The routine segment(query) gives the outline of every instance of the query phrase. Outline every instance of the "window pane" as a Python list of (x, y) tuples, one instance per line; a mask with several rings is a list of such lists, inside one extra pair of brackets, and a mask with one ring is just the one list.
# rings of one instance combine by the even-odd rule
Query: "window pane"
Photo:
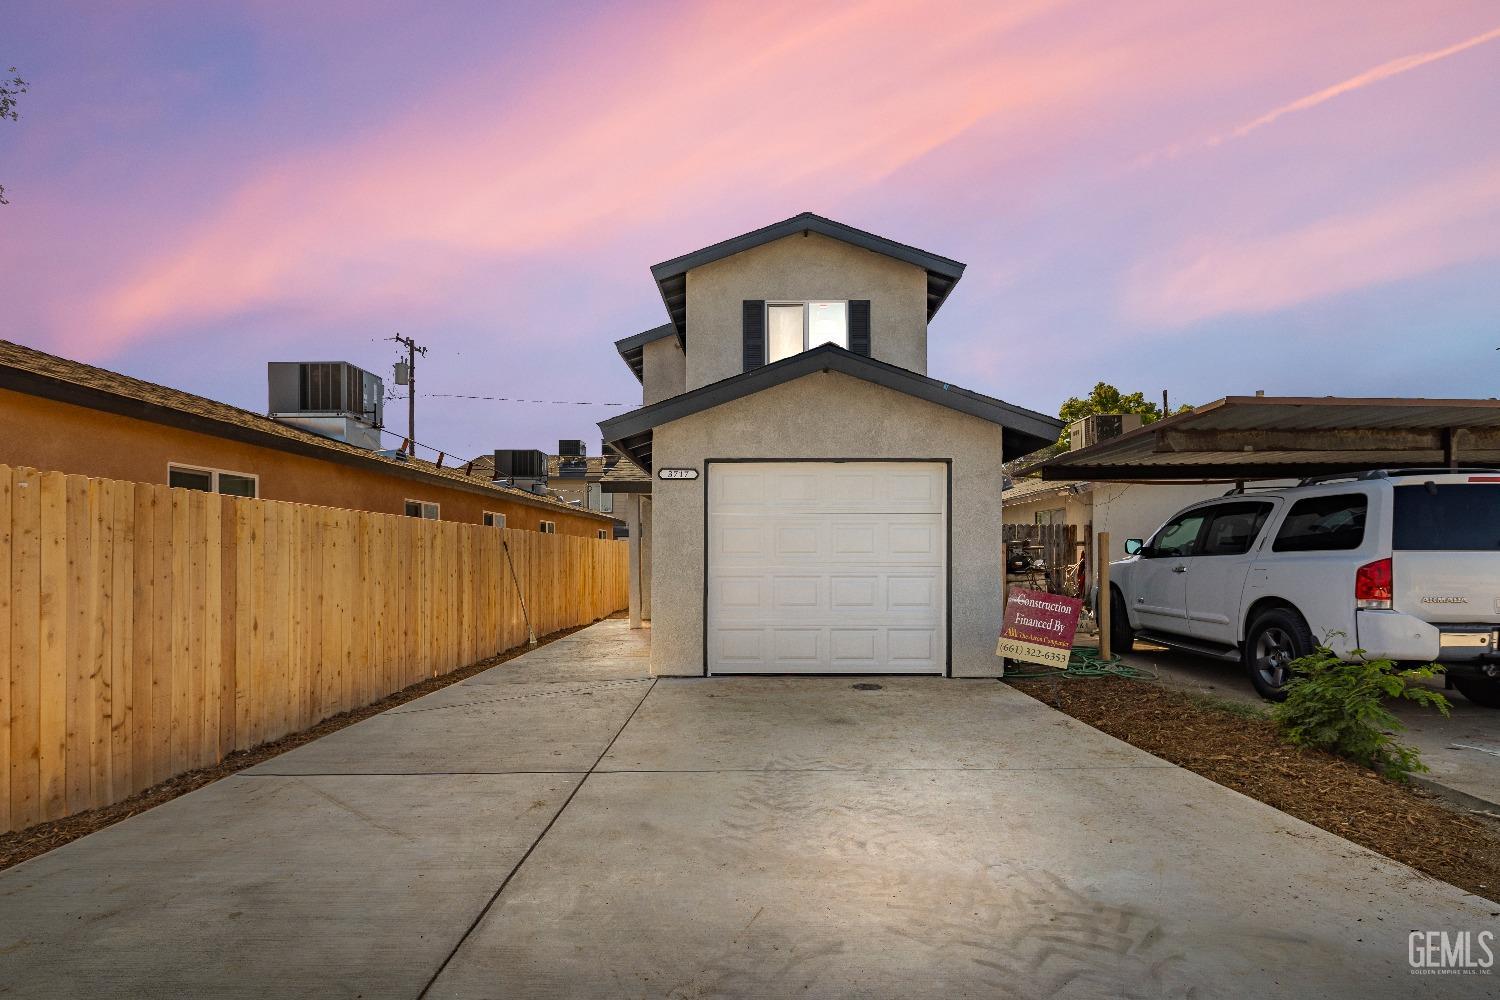
[(1185, 557), (1192, 554), (1198, 536), (1205, 520), (1205, 514), (1197, 511), (1174, 520), (1162, 529), (1143, 553), (1147, 558)]
[(768, 307), (767, 352), (767, 363), (774, 362), (803, 352), (803, 305), (798, 305), (773, 305)]
[(1493, 551), (1500, 548), (1500, 486), (1476, 484), (1435, 484), (1430, 486), (1402, 486), (1395, 488), (1393, 549), (1415, 551)]
[(218, 493), (226, 495), (253, 498), (257, 495), (255, 478), (229, 473), (220, 473), (218, 477)]
[(169, 486), (211, 492), (212, 488), (212, 473), (207, 471), (173, 467), (169, 471)]
[(1280, 527), (1272, 549), (1277, 552), (1332, 551), (1357, 549), (1363, 544), (1367, 506), (1365, 494), (1349, 494), (1301, 499), (1294, 504)]
[(1239, 555), (1248, 552), (1255, 541), (1272, 507), (1270, 503), (1235, 503), (1213, 508), (1213, 519), (1205, 535), (1204, 544), (1197, 554), (1209, 556), (1216, 555)]
[(846, 349), (848, 345), (847, 306), (846, 302), (814, 302), (809, 304), (809, 325), (808, 348), (810, 349), (824, 343), (833, 343)]

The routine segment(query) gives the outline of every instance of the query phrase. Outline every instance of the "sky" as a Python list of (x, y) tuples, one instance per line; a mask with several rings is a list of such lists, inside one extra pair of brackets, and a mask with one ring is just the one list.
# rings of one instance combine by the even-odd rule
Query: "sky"
[[(1204, 403), (1228, 394), (1500, 397), (1500, 7), (1493, 2), (1334, 0), (910, 3), (688, 3), (98, 2), (12, 0), (0, 9), (0, 59), (31, 84), (0, 133), (0, 337), (264, 412), (267, 360), (345, 360), (389, 378), (397, 331), (429, 347), (419, 365), (418, 440), (453, 456), (581, 438), (598, 449), (597, 422), (640, 403), (640, 389), (611, 343), (667, 320), (649, 265), (808, 210), (967, 263), (966, 274), (930, 327), (930, 374), (1047, 413), (1101, 380), (1177, 403)], [(387, 424), (404, 432), (405, 402), (390, 403)]]

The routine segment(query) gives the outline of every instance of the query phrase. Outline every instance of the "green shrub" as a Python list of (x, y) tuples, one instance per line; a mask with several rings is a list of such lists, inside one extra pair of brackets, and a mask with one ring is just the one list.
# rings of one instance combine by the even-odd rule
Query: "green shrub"
[(1293, 744), (1330, 751), (1376, 770), (1390, 778), (1405, 780), (1410, 773), (1428, 770), (1415, 748), (1398, 743), (1393, 734), (1405, 728), (1383, 704), (1385, 698), (1399, 698), (1438, 709), (1445, 717), (1450, 713), (1447, 698), (1414, 682), (1431, 678), (1442, 669), (1436, 665), (1401, 670), (1391, 659), (1365, 659), (1362, 650), (1353, 650), (1351, 660), (1342, 659), (1329, 649), (1320, 645), (1313, 654), (1290, 664), (1293, 675), (1284, 701), (1273, 707), (1273, 717), (1281, 727), (1284, 737)]

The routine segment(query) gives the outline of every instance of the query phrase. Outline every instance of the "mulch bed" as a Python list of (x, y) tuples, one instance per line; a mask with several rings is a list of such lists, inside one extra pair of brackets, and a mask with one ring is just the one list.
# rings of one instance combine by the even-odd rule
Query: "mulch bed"
[[(397, 706), (454, 684), (589, 626), (583, 625), (564, 629), (539, 638), (537, 647), (519, 646), (498, 655), (408, 687), (370, 705), (330, 717), (308, 729), (248, 750), (233, 752), (217, 765), (185, 772), (112, 805), (0, 835), (0, 871), (230, 775), (259, 764), (278, 755)], [(608, 617), (625, 617), (621, 612)]]
[(1273, 721), (1220, 707), (1202, 698), (1137, 680), (1106, 678), (1068, 680), (1044, 678), (1010, 681), (1016, 688), (1095, 728), (1300, 819), (1488, 900), (1500, 901), (1500, 834), (1493, 826), (1446, 806), (1433, 796), (1326, 753), (1283, 743)]

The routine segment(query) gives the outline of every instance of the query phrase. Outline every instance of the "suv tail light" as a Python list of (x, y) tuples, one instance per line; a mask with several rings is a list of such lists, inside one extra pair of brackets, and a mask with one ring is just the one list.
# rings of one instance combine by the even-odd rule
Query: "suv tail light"
[(1393, 582), (1392, 559), (1386, 558), (1360, 566), (1356, 572), (1355, 585), (1356, 608), (1364, 609), (1392, 609)]

